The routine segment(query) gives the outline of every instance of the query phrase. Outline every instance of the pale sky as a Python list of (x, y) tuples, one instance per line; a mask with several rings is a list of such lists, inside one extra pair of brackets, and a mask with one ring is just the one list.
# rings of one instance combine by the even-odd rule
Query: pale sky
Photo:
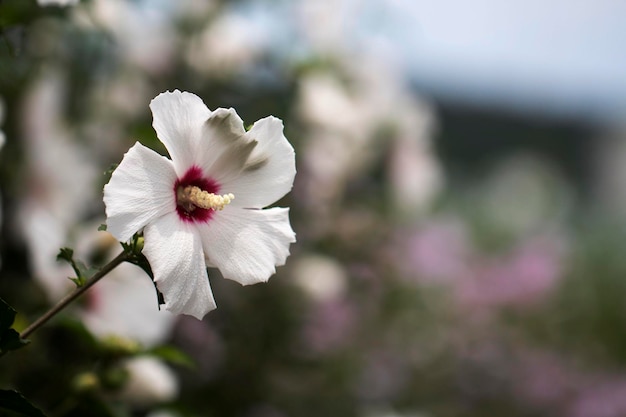
[[(619, 119), (626, 117), (626, 1), (606, 0), (475, 0), (469, 1), (447, 0), (372, 0), (369, 13), (364, 11), (362, 37), (374, 37), (375, 41), (396, 52), (411, 75), (421, 83), (442, 94), (465, 101), (477, 101), (494, 106), (508, 106), (525, 111), (546, 111), (551, 113), (577, 115), (581, 117)], [(366, 29), (368, 25), (377, 31)]]
[(286, 1), (274, 0), (255, 4), (256, 15), (291, 48), (296, 41), (293, 35), (298, 29), (293, 9), (303, 1), (330, 5), (333, 20), (339, 19), (344, 27), (345, 42), (370, 48), (379, 48), (406, 70), (409, 77), (436, 94), (471, 104), (508, 108), (516, 111), (615, 122), (626, 118), (626, 4), (624, 0), (337, 0), (306, 0)]

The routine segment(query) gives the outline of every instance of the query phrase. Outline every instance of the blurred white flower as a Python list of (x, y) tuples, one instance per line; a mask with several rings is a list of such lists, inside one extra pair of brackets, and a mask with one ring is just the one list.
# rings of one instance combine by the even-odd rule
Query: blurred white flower
[[(129, 263), (123, 263), (113, 270), (86, 293), (86, 302), (79, 306), (77, 313), (87, 328), (96, 336), (102, 339), (110, 337), (118, 337), (138, 342), (145, 347), (150, 347), (164, 342), (170, 334), (175, 321), (175, 316), (168, 312), (158, 310), (158, 299), (154, 285), (142, 269)], [(110, 259), (122, 250), (109, 233), (97, 231), (95, 225), (90, 225), (89, 229), (85, 228), (81, 234), (84, 242), (77, 242), (75, 253), (78, 258), (84, 254), (89, 254), (99, 250), (107, 254)]]
[(62, 113), (64, 107), (65, 81), (59, 73), (47, 69), (26, 94), (21, 112), (21, 121), (28, 171), (27, 184), (18, 212), (18, 222), (28, 248), (33, 275), (43, 285), (51, 300), (57, 300), (68, 291), (68, 280), (59, 278), (71, 274), (71, 269), (65, 265), (61, 266), (55, 261), (60, 247), (66, 245), (72, 229), (97, 202), (95, 185), (96, 167), (88, 153), (75, 141)]
[(355, 1), (351, 0), (338, 2), (331, 0), (302, 0), (297, 3), (297, 26), (317, 55), (340, 55), (349, 49), (347, 34), (353, 33), (355, 20), (353, 17), (362, 5), (359, 0)]
[(300, 288), (312, 299), (319, 302), (329, 301), (340, 297), (345, 293), (347, 285), (347, 274), (343, 266), (336, 260), (328, 256), (312, 254), (308, 254), (297, 259), (292, 265), (292, 282)]
[(51, 5), (56, 6), (69, 6), (78, 4), (80, 0), (37, 0), (38, 4), (41, 6), (47, 6)]
[(216, 20), (209, 23), (205, 30), (191, 39), (186, 50), (185, 57), (189, 65), (197, 71), (204, 74), (231, 76), (250, 66), (261, 56), (267, 45), (267, 36), (259, 26), (241, 16), (230, 14), (219, 15)]
[(391, 155), (386, 162), (391, 194), (390, 202), (400, 211), (408, 213), (423, 211), (437, 194), (443, 185), (443, 174), (431, 148), (431, 139), (435, 126), (435, 119), (432, 109), (412, 93), (398, 72), (369, 56), (355, 57), (354, 62), (338, 62), (334, 73), (330, 70), (314, 70), (302, 77), (300, 81), (297, 107), (301, 118), (307, 124), (308, 138), (304, 146), (304, 170), (306, 174), (303, 190), (308, 203), (312, 206), (325, 207), (341, 198), (346, 185), (351, 179), (360, 178), (385, 154)]
[(73, 18), (78, 24), (88, 28), (102, 30), (103, 27), (110, 32), (125, 62), (130, 64), (150, 74), (160, 74), (168, 70), (175, 61), (174, 57), (177, 37), (165, 7), (161, 7), (160, 2), (136, 2), (121, 0), (94, 0), (87, 3), (85, 8), (76, 8)]
[(501, 162), (490, 176), (485, 189), (481, 191), (479, 198), (486, 208), (488, 217), (492, 224), (517, 236), (532, 234), (560, 224), (571, 207), (572, 199), (571, 188), (561, 174), (550, 161), (526, 154), (518, 154)]
[(179, 387), (177, 378), (171, 369), (160, 360), (149, 356), (140, 356), (126, 360), (122, 366), (128, 373), (128, 379), (118, 395), (120, 399), (135, 406), (144, 407), (173, 400), (178, 395)]
[(259, 120), (246, 133), (242, 121), (233, 109), (209, 110), (198, 96), (177, 91), (159, 94), (151, 103), (155, 130), (171, 156), (171, 161), (137, 142), (126, 154), (104, 190), (108, 231), (120, 241), (126, 241), (142, 229), (145, 239), (144, 253), (151, 265), (157, 286), (164, 296), (166, 309), (175, 313), (188, 314), (200, 318), (216, 307), (209, 283), (206, 268), (207, 263), (216, 266), (225, 278), (234, 280), (244, 285), (267, 281), (275, 271), (275, 266), (284, 264), (295, 236), (289, 223), (288, 208), (261, 209), (276, 201), (290, 191), (295, 174), (295, 153), (283, 133), (282, 121), (272, 117)]
[(315, 71), (302, 77), (300, 81), (299, 108), (300, 114), (304, 120), (314, 125), (318, 125), (325, 130), (337, 131), (343, 133), (353, 132), (358, 137), (368, 136), (355, 131), (356, 127), (361, 130), (371, 122), (371, 111), (369, 107), (375, 105), (361, 99), (363, 92), (358, 85), (351, 89), (330, 72), (323, 72)]
[(392, 200), (399, 212), (407, 214), (423, 212), (443, 188), (443, 173), (438, 161), (433, 155), (430, 142), (434, 122), (432, 112), (424, 105), (423, 109), (415, 111), (408, 121), (409, 125), (400, 126), (400, 131), (393, 142), (387, 169), (391, 190)]

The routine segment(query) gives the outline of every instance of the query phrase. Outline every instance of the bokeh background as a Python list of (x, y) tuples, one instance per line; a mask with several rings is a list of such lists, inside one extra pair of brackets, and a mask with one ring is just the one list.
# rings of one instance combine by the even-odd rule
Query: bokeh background
[(87, 266), (103, 265), (120, 247), (97, 226), (104, 222), (102, 191), (109, 167), (137, 140), (165, 154), (151, 127), (150, 100), (162, 91), (178, 89), (197, 93), (211, 109), (233, 106), (248, 125), (269, 114), (281, 118), (296, 153), (298, 173), (292, 192), (276, 204), (289, 207), (297, 238), (287, 262), (267, 284), (243, 287), (208, 271), (218, 308), (201, 320), (159, 312), (151, 280), (140, 269), (126, 264), (104, 279), (81, 300), (33, 336), (29, 346), (0, 358), (0, 389), (17, 389), (49, 416), (308, 417), (458, 417), (511, 416), (618, 417), (626, 415), (626, 103), (626, 3), (612, 0), (549, 1), (273, 0), (0, 0), (0, 186), (2, 202), (0, 296), (18, 311), (15, 327), (22, 330), (71, 288), (72, 269), (55, 260), (60, 247), (70, 246)]

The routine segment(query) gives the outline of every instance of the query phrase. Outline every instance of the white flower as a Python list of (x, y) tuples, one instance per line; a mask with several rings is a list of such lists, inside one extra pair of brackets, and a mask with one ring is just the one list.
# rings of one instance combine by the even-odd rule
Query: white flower
[(156, 358), (148, 356), (133, 357), (124, 362), (123, 367), (128, 373), (128, 379), (122, 390), (119, 394), (120, 399), (137, 406), (149, 406), (154, 404), (173, 400), (178, 394), (179, 388), (178, 381), (172, 370), (160, 360)]
[(295, 152), (283, 134), (282, 122), (272, 116), (257, 121), (247, 133), (242, 121), (233, 109), (210, 111), (196, 94), (177, 91), (159, 94), (150, 104), (153, 115), (153, 126), (171, 156), (170, 160), (137, 143), (126, 154), (104, 189), (108, 231), (120, 241), (126, 241), (143, 228), (145, 243), (143, 251), (152, 268), (156, 285), (163, 294), (167, 310), (200, 318), (216, 307), (208, 280), (206, 265), (216, 266), (225, 278), (234, 280), (244, 285), (267, 281), (275, 271), (275, 266), (284, 264), (289, 253), (289, 245), (296, 240), (289, 222), (289, 208), (263, 208), (273, 203), (290, 191), (295, 175)]
[(292, 274), (294, 284), (299, 287), (312, 299), (321, 303), (338, 299), (346, 292), (348, 279), (346, 271), (342, 264), (332, 257), (316, 254), (309, 254), (301, 257), (293, 263)]

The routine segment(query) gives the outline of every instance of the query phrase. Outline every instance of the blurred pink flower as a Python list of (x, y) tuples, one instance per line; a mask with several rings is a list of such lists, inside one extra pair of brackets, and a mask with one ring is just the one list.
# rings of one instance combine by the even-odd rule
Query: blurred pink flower
[(573, 396), (586, 381), (585, 377), (558, 353), (527, 350), (523, 350), (517, 354), (512, 362), (513, 388), (516, 398), (520, 399), (524, 404), (530, 404), (538, 408), (557, 408), (570, 401)]
[(484, 264), (476, 266), (472, 273), (458, 283), (457, 295), (461, 304), (469, 308), (487, 309), (501, 307), (519, 307), (528, 306), (540, 301), (552, 290), (563, 275), (564, 261), (564, 251), (563, 242), (553, 237), (543, 237), (539, 236), (531, 239), (515, 249), (511, 255), (503, 259), (487, 260)]
[(622, 417), (626, 415), (626, 378), (620, 377), (593, 384), (589, 387), (581, 392), (577, 399), (571, 405), (569, 409), (568, 417)]
[(212, 379), (215, 375), (221, 364), (225, 354), (224, 344), (220, 335), (208, 322), (196, 320), (187, 316), (180, 316), (176, 326), (173, 330), (173, 344), (192, 359), (197, 367), (197, 377), (193, 379), (198, 379), (202, 382)]
[(417, 281), (421, 283), (441, 283), (452, 284), (463, 278), (470, 267), (471, 250), (467, 241), (466, 232), (462, 221), (449, 220), (436, 220), (425, 224), (416, 231), (406, 236), (401, 236), (399, 240), (398, 249), (394, 249), (394, 257), (408, 279)]
[(527, 350), (518, 352), (511, 360), (514, 364), (511, 377), (516, 397), (525, 405), (532, 405), (535, 409), (551, 411), (553, 415), (572, 417), (621, 417), (626, 415), (626, 377), (622, 374), (617, 374), (614, 370), (609, 371), (582, 369), (576, 366), (577, 362), (564, 357), (563, 352), (547, 352)]
[(365, 363), (359, 376), (356, 388), (358, 396), (366, 402), (388, 402), (396, 397), (402, 390), (410, 377), (412, 370), (403, 355), (391, 350), (379, 350), (381, 349), (366, 353)]
[(356, 313), (353, 305), (344, 299), (332, 299), (322, 303), (314, 304), (306, 317), (306, 321), (302, 329), (302, 337), (305, 349), (311, 354), (324, 354), (342, 347), (346, 345), (353, 333), (354, 327), (356, 323)]

